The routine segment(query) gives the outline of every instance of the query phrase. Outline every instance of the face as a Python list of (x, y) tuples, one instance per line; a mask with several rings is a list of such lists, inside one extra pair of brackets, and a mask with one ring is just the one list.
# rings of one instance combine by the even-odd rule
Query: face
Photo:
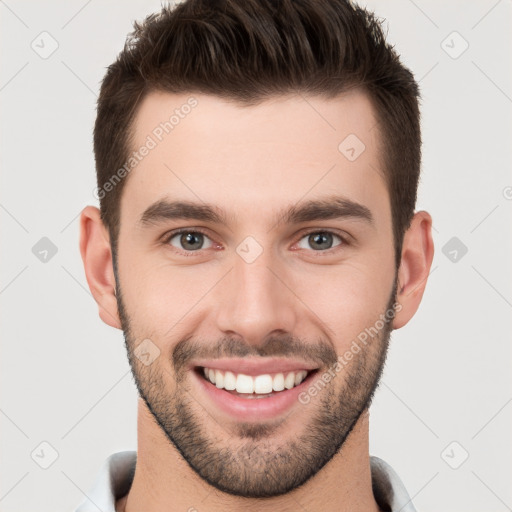
[[(117, 301), (132, 370), (143, 402), (172, 444), (199, 476), (220, 490), (245, 497), (271, 497), (289, 492), (316, 474), (337, 453), (372, 398), (384, 362), (390, 331), (396, 281), (390, 202), (382, 170), (375, 114), (369, 101), (362, 92), (352, 92), (335, 99), (294, 96), (275, 98), (256, 106), (242, 107), (208, 95), (193, 95), (196, 105), (189, 109), (191, 95), (151, 94), (142, 103), (136, 119), (132, 150), (155, 143), (130, 174), (123, 191), (116, 263)], [(161, 125), (178, 108), (173, 126)]]

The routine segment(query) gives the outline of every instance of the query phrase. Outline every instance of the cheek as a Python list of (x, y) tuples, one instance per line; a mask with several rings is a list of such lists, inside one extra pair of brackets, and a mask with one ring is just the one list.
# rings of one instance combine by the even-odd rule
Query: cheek
[[(284, 272), (285, 280), (297, 296), (308, 306), (306, 311), (299, 301), (291, 300), (287, 307), (294, 308), (297, 316), (308, 317), (311, 324), (318, 323), (318, 328), (329, 327), (325, 332), (339, 347), (340, 351), (365, 329), (373, 326), (385, 309), (392, 288), (394, 275), (394, 260), (391, 248), (375, 241), (374, 245), (336, 265), (290, 265)], [(135, 335), (158, 339), (163, 344), (165, 339), (179, 337), (208, 317), (208, 304), (219, 290), (214, 288), (228, 269), (214, 262), (185, 266), (176, 266), (130, 247), (129, 242), (119, 240), (119, 272), (124, 300)]]
[(144, 254), (135, 252), (127, 253), (128, 256), (119, 262), (119, 273), (124, 301), (132, 322), (132, 326), (137, 333), (150, 332), (155, 336), (161, 337), (180, 321), (208, 292), (219, 278), (213, 269), (206, 266), (200, 270), (199, 266), (181, 267), (172, 266), (167, 262), (163, 262)]
[[(348, 263), (323, 273), (316, 272), (300, 279), (300, 289), (297, 293), (321, 321), (331, 329), (326, 333), (335, 343), (339, 351), (343, 350), (365, 329), (373, 326), (385, 311), (392, 290), (394, 272), (385, 272), (377, 265), (369, 265), (362, 262)], [(388, 264), (386, 268), (393, 268)]]

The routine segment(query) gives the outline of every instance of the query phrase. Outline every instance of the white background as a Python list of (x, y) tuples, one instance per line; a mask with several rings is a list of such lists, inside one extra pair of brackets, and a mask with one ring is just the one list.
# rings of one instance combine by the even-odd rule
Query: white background
[[(136, 391), (127, 361), (122, 333), (102, 324), (87, 286), (78, 249), (78, 214), (86, 204), (97, 204), (92, 195), (95, 184), (92, 137), (96, 98), (105, 69), (121, 49), (133, 21), (159, 9), (159, 1), (27, 1), (1, 0), (1, 147), (0, 220), (2, 228), (0, 289), (1, 311), (1, 511), (40, 511), (73, 510), (83, 498), (105, 458), (117, 450), (136, 449)], [(511, 143), (512, 139), (511, 28), (511, 0), (451, 1), (400, 0), (381, 2), (374, 0), (367, 5), (387, 20), (388, 36), (420, 82), (422, 94), (424, 153), (418, 208), (428, 210), (434, 218), (436, 254), (421, 309), (408, 326), (394, 333), (385, 375), (372, 407), (371, 453), (388, 461), (402, 478), (417, 508), (423, 511), (512, 511), (511, 472), (512, 393), (510, 317), (512, 301), (510, 214), (512, 208)], [(58, 452), (58, 458), (47, 470), (39, 467), (30, 455), (45, 440)], [(30, 45), (45, 30), (58, 42), (58, 49), (45, 60)], [(42, 237), (50, 238), (58, 252), (44, 264), (31, 251)], [(454, 263), (442, 250), (450, 238), (457, 237), (469, 250)], [(461, 462), (466, 451), (470, 457), (457, 469), (451, 468)], [(466, 42), (470, 47), (458, 57)]]

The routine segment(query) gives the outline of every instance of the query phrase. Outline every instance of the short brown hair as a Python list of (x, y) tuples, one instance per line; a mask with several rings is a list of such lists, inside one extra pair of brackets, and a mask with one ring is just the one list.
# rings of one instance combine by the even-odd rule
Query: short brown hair
[[(371, 13), (345, 0), (186, 0), (171, 7), (165, 5), (159, 13), (150, 15), (141, 23), (134, 22), (134, 30), (127, 38), (123, 51), (108, 69), (101, 86), (94, 132), (94, 144), (98, 190), (122, 167), (128, 158), (137, 108), (148, 93), (156, 90), (174, 93), (205, 93), (232, 100), (250, 106), (281, 94), (302, 93), (332, 98), (354, 87), (367, 93), (375, 108), (382, 144), (381, 153), (391, 204), (396, 262), (398, 267), (404, 232), (409, 226), (414, 213), (420, 169), (421, 142), (418, 86), (412, 74), (400, 61), (398, 55), (386, 41), (380, 21)], [(101, 217), (110, 234), (112, 246), (115, 252), (120, 223), (120, 200), (125, 178), (100, 196)]]

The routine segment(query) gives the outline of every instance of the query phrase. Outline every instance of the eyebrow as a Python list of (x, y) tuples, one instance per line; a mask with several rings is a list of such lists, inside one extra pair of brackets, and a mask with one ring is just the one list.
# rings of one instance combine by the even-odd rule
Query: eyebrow
[[(280, 213), (276, 225), (287, 224), (295, 224), (319, 220), (331, 220), (343, 218), (350, 218), (363, 221), (373, 226), (374, 221), (371, 211), (363, 205), (343, 197), (332, 196), (322, 199), (304, 201), (286, 208)], [(140, 217), (139, 222), (142, 226), (156, 224), (170, 220), (190, 219), (217, 224), (228, 225), (228, 216), (224, 211), (211, 204), (186, 201), (170, 201), (166, 199), (161, 199), (147, 208)]]

